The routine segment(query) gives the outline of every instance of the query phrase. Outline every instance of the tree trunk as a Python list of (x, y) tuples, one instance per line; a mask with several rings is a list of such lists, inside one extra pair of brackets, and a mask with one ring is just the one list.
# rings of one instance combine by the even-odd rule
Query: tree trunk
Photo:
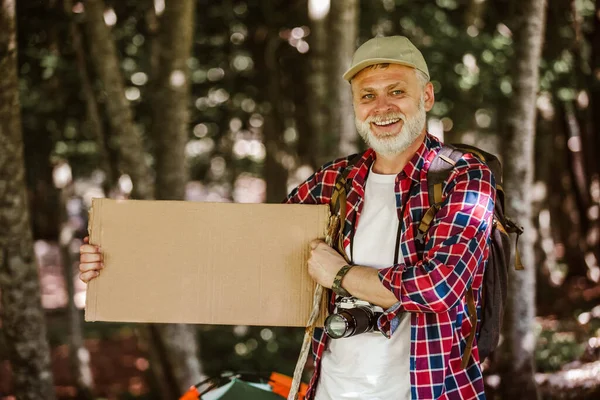
[(278, 57), (279, 37), (270, 32), (266, 36), (263, 48), (264, 69), (259, 69), (266, 72), (267, 77), (267, 99), (271, 106), (270, 112), (266, 113), (263, 129), (264, 141), (266, 149), (265, 162), (266, 197), (266, 203), (280, 203), (285, 197), (287, 193), (287, 184), (288, 172), (283, 163), (283, 158), (286, 153), (285, 144), (283, 140), (283, 134), (285, 129), (283, 105), (284, 99), (281, 93), (281, 71)]
[[(311, 107), (314, 102), (314, 97), (310, 97), (311, 101), (307, 101), (309, 95), (312, 95), (310, 84), (311, 69), (310, 62), (311, 56), (303, 55), (299, 56), (297, 51), (287, 51), (281, 61), (282, 75), (284, 82), (282, 88), (283, 92), (290, 94), (291, 107), (294, 109), (292, 113), (294, 124), (294, 128), (296, 133), (295, 150), (298, 160), (298, 166), (310, 166), (313, 170), (317, 168), (315, 142), (316, 138), (311, 121)], [(307, 23), (310, 25), (306, 2), (298, 2), (289, 10), (295, 16), (294, 21), (294, 26)], [(302, 39), (310, 41), (311, 36), (314, 34), (311, 26), (309, 36)], [(289, 146), (293, 141), (286, 140)], [(309, 43), (309, 51), (312, 50)]]
[(72, 196), (73, 187), (72, 182), (68, 182), (61, 194), (60, 211), (62, 228), (59, 240), (59, 245), (66, 288), (68, 297), (67, 301), (69, 337), (68, 343), (69, 347), (69, 356), (71, 375), (77, 390), (77, 399), (82, 400), (93, 399), (93, 393), (94, 384), (90, 361), (90, 353), (84, 344), (80, 313), (76, 306), (74, 299), (75, 295), (75, 287), (74, 280), (78, 274), (74, 268), (75, 263), (70, 250), (70, 245), (74, 237), (74, 229), (68, 225), (68, 214), (66, 210), (68, 198)]
[(74, 53), (81, 86), (82, 93), (85, 100), (86, 110), (86, 119), (85, 123), (88, 130), (92, 135), (98, 149), (99, 165), (100, 169), (105, 175), (103, 185), (104, 193), (108, 196), (111, 188), (116, 184), (116, 171), (112, 171), (106, 140), (101, 114), (87, 67), (84, 48), (80, 28), (73, 19), (72, 6), (73, 8), (72, 0), (64, 0), (64, 10), (69, 21), (69, 32)]
[[(157, 70), (153, 75), (157, 77), (154, 83), (155, 92), (152, 99), (153, 117), (152, 130), (156, 148), (156, 195), (158, 200), (184, 200), (188, 174), (185, 157), (185, 147), (188, 137), (190, 85), (189, 70), (187, 63), (191, 52), (194, 28), (195, 0), (172, 0), (166, 2), (165, 12), (161, 17), (158, 39), (158, 57)], [(201, 368), (197, 353), (196, 331), (192, 325), (173, 324), (157, 326), (167, 352), (168, 364), (180, 389), (185, 390), (202, 380)]]
[[(92, 61), (97, 67), (99, 77), (104, 87), (109, 123), (119, 155), (122, 172), (129, 174), (133, 183), (132, 197), (145, 200), (153, 199), (154, 195), (150, 169), (145, 160), (145, 151), (140, 133), (134, 123), (130, 106), (125, 97), (123, 80), (115, 45), (111, 37), (110, 32), (103, 19), (104, 3), (100, 0), (91, 0), (86, 3), (87, 32), (89, 36)], [(196, 347), (194, 333), (180, 326), (149, 326), (150, 331), (143, 336), (153, 338), (151, 354), (155, 354), (163, 364), (160, 369), (165, 373), (161, 391), (168, 397), (175, 397), (190, 386), (189, 382), (200, 376), (199, 362), (189, 358), (195, 357)], [(190, 18), (190, 25), (194, 15), (186, 15), (186, 9), (192, 14), (193, 10), (189, 4), (179, 9), (180, 2), (172, 1), (165, 4), (173, 21), (164, 31), (166, 38), (158, 40), (163, 41), (167, 52), (169, 47), (180, 46), (172, 41), (177, 33), (178, 23), (177, 16)], [(190, 90), (184, 87), (188, 85), (187, 72), (172, 70), (168, 68), (185, 68), (186, 56), (182, 65), (179, 58), (172, 67), (167, 63), (163, 66), (159, 66), (159, 72), (164, 71), (168, 78), (157, 78), (158, 82), (163, 82), (167, 86), (184, 80), (184, 84), (162, 90), (175, 90), (175, 93), (186, 93)], [(174, 128), (179, 134), (172, 139), (181, 141), (181, 136), (187, 124), (187, 111), (174, 110), (170, 108), (160, 111), (165, 118), (178, 118)], [(178, 177), (165, 167), (160, 173), (161, 182), (185, 185), (185, 173)], [(179, 157), (178, 163), (186, 163), (183, 155), (173, 150), (162, 163), (172, 166), (172, 158)], [(172, 190), (183, 199), (183, 190), (165, 187), (159, 194), (164, 197), (171, 196), (168, 191)], [(185, 38), (191, 35), (191, 25), (181, 29)], [(187, 107), (187, 99), (176, 99), (176, 103)], [(164, 62), (164, 57), (161, 53), (159, 63)], [(175, 148), (181, 150), (180, 142)], [(178, 172), (182, 167), (175, 166)], [(160, 135), (168, 136), (167, 132)]]
[(96, 67), (99, 78), (103, 85), (103, 92), (111, 133), (110, 137), (114, 139), (112, 143), (119, 153), (119, 165), (121, 172), (129, 175), (133, 183), (132, 197), (139, 199), (152, 199), (154, 194), (150, 169), (145, 160), (145, 152), (141, 134), (134, 122), (131, 106), (125, 96), (124, 83), (116, 48), (103, 17), (105, 7), (103, 0), (90, 0), (85, 3), (86, 22), (85, 26), (90, 43), (90, 53), (93, 63)]
[[(583, 89), (589, 92), (590, 100), (590, 104), (586, 111), (587, 126), (584, 145), (582, 146), (586, 155), (588, 175), (591, 179), (589, 188), (591, 204), (590, 208), (586, 213), (586, 218), (590, 220), (587, 235), (587, 243), (590, 253), (594, 255), (595, 260), (588, 263), (600, 267), (600, 217), (598, 217), (598, 210), (600, 207), (600, 194), (598, 190), (594, 190), (594, 186), (600, 185), (600, 162), (597, 156), (597, 150), (600, 145), (600, 77), (598, 73), (600, 70), (600, 0), (596, 0), (595, 5), (594, 22), (593, 29), (590, 33), (588, 39), (590, 49), (589, 54), (589, 64), (592, 73), (587, 75), (582, 83)], [(580, 45), (580, 53), (585, 54), (583, 50), (584, 45)], [(597, 217), (592, 217), (595, 213)], [(585, 63), (584, 59), (580, 62)], [(578, 73), (582, 74), (581, 69)]]
[(533, 181), (533, 166), (537, 89), (539, 80), (539, 67), (544, 30), (545, 10), (546, 6), (545, 1), (533, 0), (523, 0), (516, 9), (512, 26), (515, 53), (513, 64), (513, 96), (508, 106), (504, 144), (504, 157), (505, 189), (507, 193), (507, 214), (525, 227), (525, 233), (521, 241), (520, 255), (526, 268), (524, 271), (510, 271), (509, 302), (505, 320), (505, 349), (507, 358), (502, 367), (502, 384), (503, 398), (539, 398), (534, 378), (534, 359), (535, 337), (534, 328), (535, 306), (535, 273), (534, 238), (531, 210), (531, 189)]
[[(600, 143), (600, 78), (597, 73), (600, 69), (600, 0), (596, 0), (595, 3), (594, 24), (594, 28), (589, 37), (589, 41), (591, 45), (590, 58), (590, 65), (592, 72), (589, 79), (588, 84), (591, 93), (590, 106), (592, 110), (593, 118), (593, 130), (596, 135), (596, 143)], [(600, 172), (600, 157), (596, 157), (596, 170)], [(595, 201), (600, 203), (600, 198), (596, 196)], [(597, 225), (600, 225), (600, 219), (597, 220)], [(600, 180), (600, 176), (596, 179)]]
[[(556, 244), (553, 230), (562, 215), (555, 213), (561, 203), (555, 201), (562, 198), (559, 188), (563, 185), (556, 185), (564, 180), (558, 177), (556, 171), (566, 171), (563, 167), (557, 165), (561, 165), (563, 161), (561, 155), (565, 153), (563, 148), (557, 144), (557, 128), (558, 122), (556, 116), (553, 112), (551, 115), (543, 115), (538, 119), (537, 136), (535, 142), (536, 149), (535, 154), (535, 179), (537, 183), (542, 183), (546, 189), (545, 196), (533, 204), (532, 214), (539, 217), (534, 218), (534, 228), (539, 234), (539, 238), (535, 244), (536, 262), (536, 293), (537, 315), (547, 315), (557, 313), (560, 305), (570, 304), (564, 301), (564, 292), (552, 282), (551, 272), (557, 269), (558, 262), (555, 250)], [(554, 155), (549, 161), (548, 157), (549, 153)]]
[[(306, 98), (311, 100), (307, 102), (311, 130), (309, 138), (314, 138), (312, 150), (313, 166), (317, 167), (331, 159), (329, 150), (332, 139), (331, 132), (328, 132), (330, 116), (328, 112), (327, 100), (329, 96), (329, 90), (327, 70), (328, 50), (327, 31), (329, 8), (321, 9), (323, 2), (318, 0), (309, 0), (309, 13), (311, 33), (308, 38), (310, 47), (309, 46), (310, 72), (308, 78), (308, 94)], [(299, 154), (301, 148), (300, 144), (304, 142), (304, 132), (299, 132)]]
[(34, 255), (29, 213), (27, 208), (26, 189), (24, 174), (23, 142), (22, 138), (17, 69), (17, 45), (15, 23), (15, 2), (10, 0), (0, 0), (0, 150), (0, 233), (0, 283), (2, 322), (8, 348), (8, 355), (13, 373), (15, 397), (19, 399), (55, 399), (53, 382), (43, 309), (41, 304), (38, 271)]
[(356, 48), (358, 32), (359, 0), (347, 0), (345, 1), (332, 1), (330, 16), (329, 52), (331, 61), (331, 67), (329, 71), (329, 84), (331, 88), (331, 95), (329, 103), (330, 119), (329, 133), (336, 138), (335, 147), (330, 149), (326, 156), (338, 157), (358, 152), (357, 139), (358, 137), (355, 126), (351, 91), (348, 83), (342, 77), (344, 72), (349, 68), (352, 56)]
[(262, 128), (263, 140), (266, 151), (264, 163), (264, 175), (266, 183), (266, 203), (280, 203), (287, 194), (287, 186), (288, 172), (284, 160), (290, 154), (283, 138), (286, 114), (285, 107), (290, 98), (282, 94), (282, 75), (280, 59), (281, 46), (283, 42), (279, 36), (279, 22), (276, 18), (278, 11), (273, 3), (263, 2), (260, 6), (262, 13), (262, 20), (257, 24), (253, 34), (252, 53), (256, 68), (259, 87), (264, 88), (259, 97), (260, 101), (266, 104), (264, 115), (264, 123)]
[(190, 56), (191, 50), (194, 26), (194, 1), (190, 0), (166, 1), (166, 7), (160, 23), (159, 34), (158, 69), (155, 74), (156, 80), (153, 84), (155, 91), (152, 100), (153, 117), (152, 126), (152, 136), (156, 147), (155, 151), (156, 163), (156, 197), (160, 200), (183, 200), (185, 196), (185, 188), (188, 178), (185, 159), (185, 148), (188, 138), (190, 84), (189, 69), (186, 63)]

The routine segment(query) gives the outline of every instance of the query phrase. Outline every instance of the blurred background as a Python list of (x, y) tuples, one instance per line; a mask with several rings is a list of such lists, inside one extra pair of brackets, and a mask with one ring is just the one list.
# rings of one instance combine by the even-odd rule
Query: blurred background
[[(293, 373), (304, 329), (262, 327), (157, 325), (82, 322), (86, 286), (77, 279), (78, 251), (87, 230), (87, 213), (93, 197), (232, 202), (281, 202), (289, 191), (326, 161), (364, 149), (355, 131), (349, 84), (341, 79), (355, 48), (373, 36), (406, 35), (421, 49), (428, 63), (437, 101), (428, 116), (428, 131), (446, 141), (473, 144), (502, 157), (509, 214), (527, 229), (518, 244), (527, 270), (511, 275), (511, 304), (502, 345), (484, 367), (489, 398), (600, 399), (600, 88), (600, 0), (455, 0), (87, 0), (0, 0), (0, 325), (0, 399), (173, 399), (202, 379), (228, 370)], [(304, 378), (312, 373), (309, 357)]]

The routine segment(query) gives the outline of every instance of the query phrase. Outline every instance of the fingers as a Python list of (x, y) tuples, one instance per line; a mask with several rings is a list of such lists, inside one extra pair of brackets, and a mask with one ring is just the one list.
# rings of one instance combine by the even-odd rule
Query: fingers
[(84, 240), (85, 244), (80, 247), (80, 263), (79, 268), (80, 272), (80, 280), (86, 283), (95, 278), (100, 274), (100, 270), (104, 268), (102, 250), (100, 247), (89, 244), (89, 239), (87, 236)]
[(99, 275), (99, 272), (97, 271), (88, 271), (80, 274), (80, 281), (81, 279), (84, 283), (88, 283), (91, 280), (95, 278)]
[(79, 269), (83, 274), (83, 272), (94, 271), (98, 271), (104, 268), (103, 264), (99, 262), (90, 262), (86, 263), (80, 263)]
[(88, 253), (100, 254), (102, 253), (102, 249), (98, 246), (96, 246), (88, 244), (85, 244), (80, 246), (80, 252), (81, 254)]
[(82, 253), (80, 256), (80, 261), (81, 263), (85, 263), (102, 262), (103, 259), (102, 254), (98, 253)]
[(84, 240), (84, 243), (88, 244), (89, 242), (89, 236), (85, 236), (87, 237), (84, 237), (83, 242)]

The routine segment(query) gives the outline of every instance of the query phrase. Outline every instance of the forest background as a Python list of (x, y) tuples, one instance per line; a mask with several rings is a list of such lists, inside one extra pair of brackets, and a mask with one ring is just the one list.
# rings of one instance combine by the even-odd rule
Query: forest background
[[(149, 325), (81, 322), (86, 286), (77, 279), (78, 250), (87, 229), (87, 213), (92, 197), (276, 203), (324, 162), (364, 148), (355, 131), (349, 86), (341, 77), (355, 48), (373, 36), (406, 35), (422, 50), (430, 70), (437, 103), (428, 115), (428, 130), (448, 142), (472, 143), (503, 158), (508, 214), (527, 229), (518, 243), (526, 271), (511, 272), (510, 303), (501, 347), (485, 366), (488, 398), (599, 398), (600, 389), (600, 191), (600, 125), (600, 0), (347, 0), (85, 0), (0, 0), (0, 399), (143, 399), (176, 398), (191, 385), (227, 370), (293, 373), (304, 329), (237, 326)], [(310, 358), (304, 376), (312, 372)]]

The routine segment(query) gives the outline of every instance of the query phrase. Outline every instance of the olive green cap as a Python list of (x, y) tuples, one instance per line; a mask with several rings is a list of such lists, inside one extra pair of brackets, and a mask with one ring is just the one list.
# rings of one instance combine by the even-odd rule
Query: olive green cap
[(393, 63), (408, 66), (416, 69), (422, 72), (430, 79), (428, 68), (422, 54), (412, 43), (409, 39), (403, 36), (391, 36), (389, 37), (376, 37), (369, 40), (360, 46), (355, 52), (352, 61), (351, 67), (344, 73), (343, 78), (349, 81), (360, 71), (366, 67), (377, 64)]

